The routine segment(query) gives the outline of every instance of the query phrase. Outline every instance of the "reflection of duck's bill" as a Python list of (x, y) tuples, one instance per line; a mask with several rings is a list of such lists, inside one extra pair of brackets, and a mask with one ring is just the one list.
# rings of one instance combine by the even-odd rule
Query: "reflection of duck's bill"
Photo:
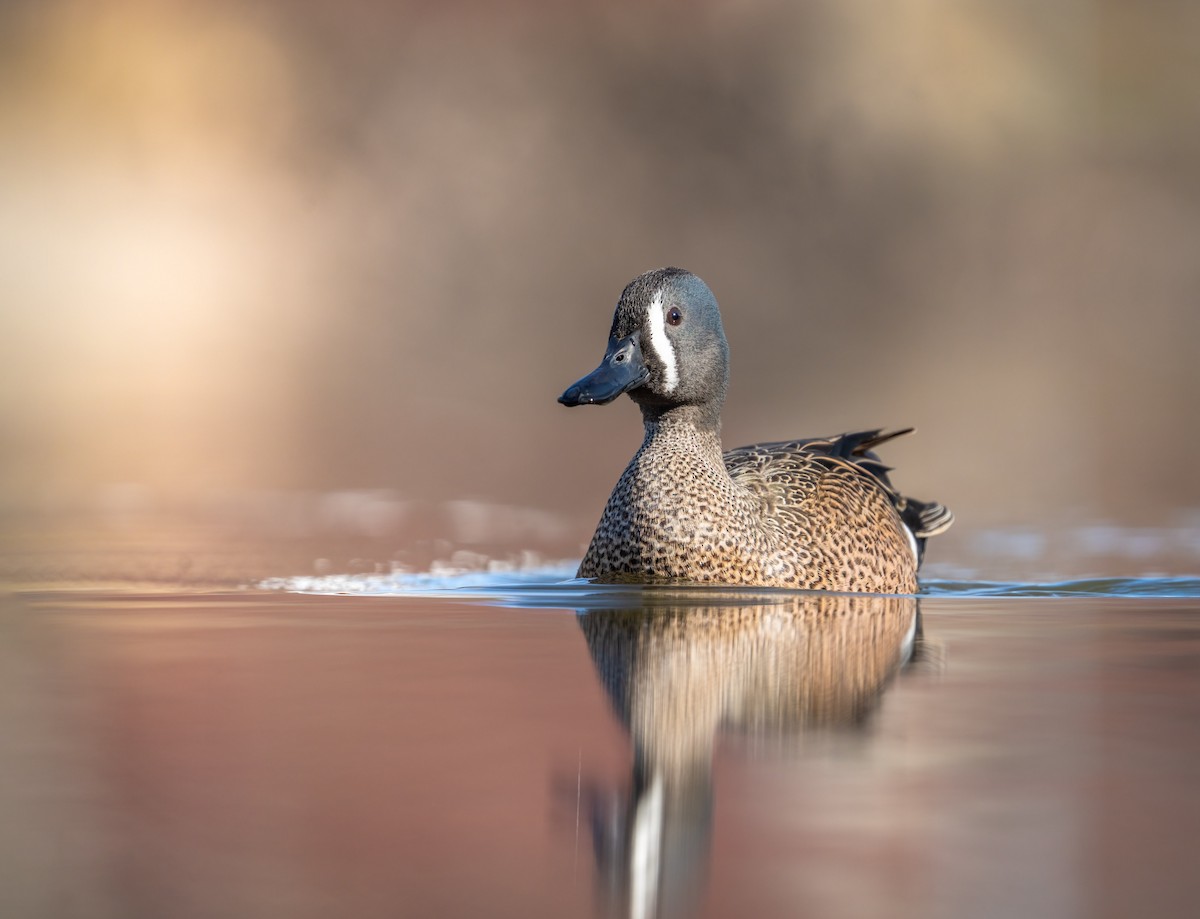
[(640, 342), (640, 332), (621, 339), (610, 339), (604, 358), (596, 369), (570, 386), (559, 398), (559, 403), (571, 407), (586, 404), (607, 404), (621, 395), (646, 383), (651, 375), (643, 357)]

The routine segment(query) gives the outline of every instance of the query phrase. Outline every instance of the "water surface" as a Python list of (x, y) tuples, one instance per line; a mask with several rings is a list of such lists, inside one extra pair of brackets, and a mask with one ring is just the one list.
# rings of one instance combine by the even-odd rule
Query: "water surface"
[(525, 578), (448, 575), (403, 587), (360, 579), (231, 592), (29, 591), (6, 598), (0, 621), (0, 873), (0, 916), (179, 917), (726, 915), (785, 916), (1192, 916), (1200, 913), (1194, 842), (1200, 832), (1200, 605), (1194, 581), (1068, 582), (1037, 598), (1014, 586), (932, 582), (920, 599), (773, 591), (655, 589), (560, 583), (554, 570)]

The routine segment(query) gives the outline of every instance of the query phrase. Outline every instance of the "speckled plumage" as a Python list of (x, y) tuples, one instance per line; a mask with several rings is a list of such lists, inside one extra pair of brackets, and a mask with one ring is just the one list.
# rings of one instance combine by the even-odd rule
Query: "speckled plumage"
[[(618, 304), (605, 363), (566, 392), (563, 403), (607, 402), (624, 390), (642, 407), (646, 437), (613, 490), (577, 576), (607, 580), (676, 581), (885, 593), (913, 593), (925, 538), (948, 528), (953, 518), (943, 506), (904, 498), (891, 487), (887, 470), (869, 450), (896, 435), (873, 431), (828, 438), (753, 445), (722, 453), (718, 418), (727, 382), (727, 349), (715, 299), (700, 279), (679, 269), (660, 269), (641, 276), (627, 287)], [(670, 354), (659, 354), (643, 334), (651, 308), (667, 311), (670, 341), (656, 340)], [(664, 366), (673, 362), (679, 383), (669, 390)]]

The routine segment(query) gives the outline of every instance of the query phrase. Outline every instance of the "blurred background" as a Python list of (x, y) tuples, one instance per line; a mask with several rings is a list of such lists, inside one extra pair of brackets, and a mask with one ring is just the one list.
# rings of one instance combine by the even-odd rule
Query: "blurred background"
[(246, 561), (248, 544), (277, 559), (256, 569), (421, 564), (455, 549), (578, 557), (642, 429), (632, 404), (566, 411), (554, 399), (601, 357), (615, 299), (632, 276), (671, 263), (700, 273), (721, 302), (734, 363), (724, 428), (726, 445), (871, 427), (917, 425), (920, 434), (887, 447), (904, 491), (951, 505), (959, 521), (929, 559), (1007, 558), (1018, 571), (1063, 570), (1052, 554), (1086, 555), (1086, 567), (1194, 569), (1200, 556), (1200, 370), (1200, 55), (1200, 7), (1186, 2), (991, 0), (504, 3), (380, 3), (7, 0), (0, 8), (0, 506), (10, 574), (101, 576), (135, 545), (160, 552), (143, 573), (185, 575), (200, 544)]

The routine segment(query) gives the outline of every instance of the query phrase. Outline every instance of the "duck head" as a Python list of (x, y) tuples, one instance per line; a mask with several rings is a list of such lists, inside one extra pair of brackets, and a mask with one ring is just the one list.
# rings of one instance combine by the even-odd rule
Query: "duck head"
[(568, 406), (609, 403), (625, 392), (649, 415), (659, 415), (678, 406), (698, 406), (718, 415), (728, 383), (728, 347), (715, 297), (703, 280), (683, 269), (667, 267), (642, 274), (627, 285), (618, 301), (604, 357), (598, 368), (569, 387), (557, 401)]

